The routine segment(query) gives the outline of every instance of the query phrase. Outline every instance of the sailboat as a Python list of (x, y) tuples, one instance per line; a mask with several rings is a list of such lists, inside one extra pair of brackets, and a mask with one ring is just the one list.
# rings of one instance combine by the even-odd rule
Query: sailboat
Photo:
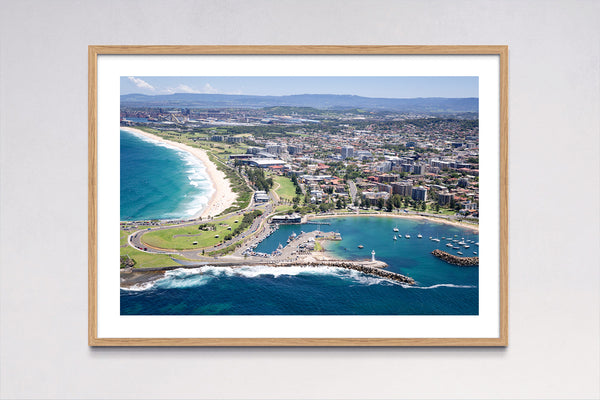
[(397, 241), (395, 240), (397, 240), (397, 236), (395, 234), (393, 237), (393, 240)]
[(422, 238), (422, 234), (421, 236), (420, 232), (417, 236), (417, 238)]
[(393, 229), (394, 232), (399, 232), (399, 230), (397, 226), (394, 228)]

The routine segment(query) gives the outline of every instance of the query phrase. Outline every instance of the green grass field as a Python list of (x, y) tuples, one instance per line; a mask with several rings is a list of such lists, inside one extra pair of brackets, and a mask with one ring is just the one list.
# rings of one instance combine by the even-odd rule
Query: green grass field
[(185, 260), (185, 258), (161, 254), (151, 254), (143, 252), (129, 246), (121, 249), (121, 255), (127, 255), (135, 261), (134, 268), (153, 268), (178, 265), (172, 260), (171, 257), (178, 259)]
[(293, 208), (292, 206), (284, 205), (280, 205), (275, 208), (274, 212), (279, 214), (283, 214), (291, 210), (293, 210)]
[[(212, 246), (221, 242), (225, 236), (233, 230), (242, 220), (242, 216), (235, 216), (221, 222), (205, 222), (214, 226), (215, 230), (204, 231), (197, 229), (200, 224), (161, 230), (151, 231), (145, 234), (141, 239), (148, 245), (164, 249), (188, 250), (189, 249), (199, 249)], [(192, 236), (177, 236), (179, 235), (194, 235)], [(231, 226), (231, 230), (226, 229)], [(197, 242), (196, 246), (192, 242)], [(239, 222), (235, 223), (236, 219)]]
[(280, 198), (285, 199), (291, 202), (296, 195), (296, 189), (294, 185), (290, 179), (286, 177), (282, 176), (276, 176), (271, 176), (275, 182), (279, 183), (280, 187), (276, 191)]

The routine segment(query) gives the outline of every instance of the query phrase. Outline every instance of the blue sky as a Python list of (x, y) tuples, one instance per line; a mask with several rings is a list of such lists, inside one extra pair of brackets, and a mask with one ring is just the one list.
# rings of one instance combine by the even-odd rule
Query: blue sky
[(455, 98), (478, 97), (478, 77), (121, 77), (121, 94), (139, 93), (151, 95), (181, 93), (205, 93), (259, 95), (325, 94), (345, 94), (369, 97), (395, 98), (436, 97), (450, 97)]

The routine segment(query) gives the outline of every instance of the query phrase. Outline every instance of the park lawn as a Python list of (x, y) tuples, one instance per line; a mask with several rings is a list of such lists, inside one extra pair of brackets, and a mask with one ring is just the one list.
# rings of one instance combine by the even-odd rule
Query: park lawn
[(284, 213), (288, 211), (293, 209), (293, 207), (288, 205), (280, 205), (275, 208), (275, 213)]
[[(142, 238), (143, 242), (151, 246), (163, 249), (174, 249), (178, 250), (199, 249), (212, 246), (222, 242), (224, 237), (232, 231), (227, 229), (229, 225), (233, 230), (241, 221), (243, 216), (234, 216), (222, 222), (212, 222), (210, 221), (204, 222), (215, 226), (216, 230), (212, 231), (204, 231), (197, 229), (201, 223), (184, 227), (178, 227), (170, 229), (151, 231), (145, 234)], [(179, 235), (195, 235), (193, 236), (177, 236)], [(193, 242), (199, 243), (193, 246)], [(215, 235), (220, 235), (216, 239)], [(235, 223), (236, 219), (239, 222)]]
[(272, 176), (274, 181), (280, 184), (280, 187), (275, 191), (280, 197), (285, 199), (291, 202), (296, 195), (296, 187), (289, 178), (282, 176)]
[(171, 266), (177, 265), (177, 263), (172, 260), (171, 257), (182, 260), (186, 260), (185, 258), (177, 256), (166, 255), (162, 254), (151, 254), (140, 251), (130, 246), (128, 246), (120, 249), (120, 256), (127, 255), (136, 262), (135, 263), (134, 268), (153, 268)]
[(127, 231), (125, 231), (121, 229), (120, 232), (120, 246), (122, 247), (128, 244), (127, 238), (131, 233)]

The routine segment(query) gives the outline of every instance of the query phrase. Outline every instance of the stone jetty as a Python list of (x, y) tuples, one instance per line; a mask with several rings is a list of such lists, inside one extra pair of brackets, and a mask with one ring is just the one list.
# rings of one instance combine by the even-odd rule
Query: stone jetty
[(387, 264), (381, 261), (357, 261), (335, 260), (323, 260), (319, 261), (298, 263), (286, 262), (282, 262), (272, 265), (277, 267), (298, 266), (306, 266), (319, 267), (328, 266), (354, 270), (367, 274), (411, 285), (415, 284), (414, 279), (395, 272), (388, 271), (381, 269), (387, 267)]
[(479, 266), (479, 257), (462, 257), (456, 256), (446, 252), (436, 249), (431, 254), (451, 264), (461, 266)]
[(183, 268), (201, 268), (207, 266), (213, 266), (217, 267), (222, 266), (234, 267), (251, 266), (265, 266), (282, 268), (295, 266), (302, 267), (335, 267), (358, 271), (370, 275), (410, 285), (414, 285), (415, 281), (411, 278), (398, 273), (384, 270), (387, 264), (381, 261), (322, 260), (316, 261), (283, 261), (273, 262), (241, 261), (235, 262), (221, 262), (217, 261), (201, 263), (194, 265), (182, 265), (154, 268), (129, 268), (121, 270), (121, 286), (127, 287), (144, 281), (144, 274), (150, 280), (154, 280), (160, 277), (166, 271)]

